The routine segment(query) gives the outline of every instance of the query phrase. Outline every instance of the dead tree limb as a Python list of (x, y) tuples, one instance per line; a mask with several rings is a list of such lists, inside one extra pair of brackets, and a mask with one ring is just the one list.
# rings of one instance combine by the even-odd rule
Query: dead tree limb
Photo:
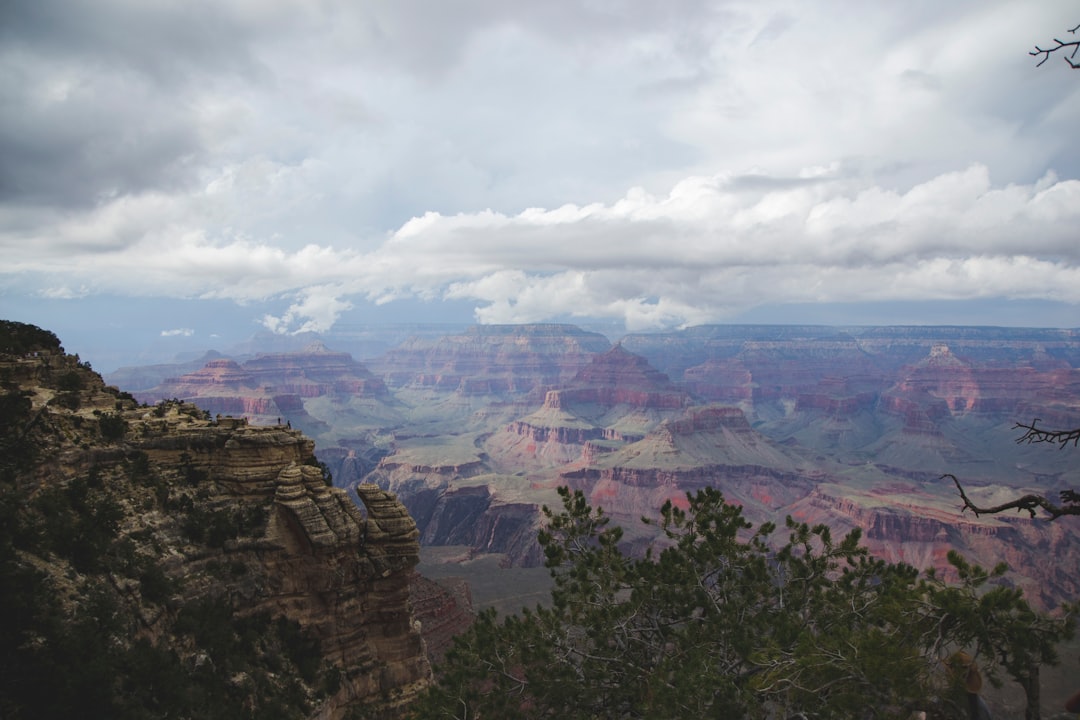
[[(970, 500), (960, 482), (955, 475), (947, 473), (938, 479), (948, 478), (953, 481), (963, 502), (962, 512), (970, 509), (977, 516), (984, 514), (995, 514), (1008, 510), (1027, 511), (1033, 519), (1037, 516), (1037, 510), (1041, 508), (1049, 517), (1051, 521), (1066, 515), (1080, 515), (1080, 494), (1073, 490), (1060, 491), (1060, 505), (1053, 502), (1046, 497), (1034, 494), (1028, 494), (999, 505), (984, 507), (977, 506)], [(1021, 429), (1026, 432), (1015, 441), (1019, 444), (1048, 443), (1058, 445), (1060, 450), (1070, 444), (1076, 448), (1080, 442), (1080, 428), (1057, 430), (1046, 429), (1038, 426), (1039, 418), (1034, 418), (1030, 424), (1016, 423), (1013, 429)], [(1079, 25), (1070, 32), (1080, 29)]]
[(1076, 448), (1080, 442), (1080, 427), (1066, 430), (1049, 430), (1037, 427), (1040, 418), (1035, 418), (1030, 425), (1016, 423), (1013, 429), (1022, 429), (1026, 432), (1015, 441), (1019, 444), (1046, 443), (1057, 443), (1060, 450), (1070, 443)]
[[(1075, 40), (1066, 42), (1056, 38), (1054, 39), (1056, 46), (1044, 49), (1036, 45), (1034, 50), (1029, 52), (1032, 57), (1042, 57), (1037, 64), (1037, 67), (1045, 63), (1049, 58), (1052, 53), (1068, 48), (1072, 48), (1071, 52), (1062, 54), (1063, 59), (1069, 64), (1072, 69), (1080, 69), (1080, 62), (1075, 61), (1077, 54), (1080, 49), (1080, 40)], [(1080, 28), (1080, 24), (1067, 31), (1071, 34), (1075, 35)]]
[(1055, 520), (1061, 516), (1072, 515), (1080, 515), (1080, 494), (1070, 490), (1061, 492), (1061, 499), (1062, 505), (1055, 504), (1042, 495), (1028, 494), (999, 505), (983, 507), (974, 504), (966, 494), (959, 480), (953, 474), (943, 474), (940, 479), (949, 478), (954, 482), (963, 502), (963, 507), (962, 511), (970, 509), (977, 517), (983, 514), (995, 514), (1008, 510), (1027, 511), (1032, 519), (1036, 517), (1039, 507), (1049, 515), (1049, 520)]

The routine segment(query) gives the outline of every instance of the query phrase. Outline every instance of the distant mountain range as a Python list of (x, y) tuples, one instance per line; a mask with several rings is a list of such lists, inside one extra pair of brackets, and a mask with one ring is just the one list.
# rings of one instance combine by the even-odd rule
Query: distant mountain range
[(627, 526), (627, 543), (644, 547), (655, 538), (637, 519), (654, 513), (665, 500), (684, 501), (686, 491), (713, 484), (756, 521), (792, 516), (843, 530), (860, 526), (872, 551), (889, 559), (942, 568), (945, 552), (953, 547), (979, 563), (1010, 562), (1013, 580), (1045, 606), (1078, 596), (1080, 578), (1057, 570), (1080, 561), (1080, 525), (1047, 522), (1014, 515), (976, 518), (962, 514), (953, 485), (938, 480), (944, 472), (957, 474), (976, 498), (989, 502), (1023, 492), (1051, 493), (1080, 486), (1079, 453), (1017, 444), (1013, 423), (1039, 417), (1045, 426), (1080, 426), (1080, 330), (1059, 329), (928, 327), (710, 326), (663, 333), (628, 335), (617, 342), (570, 325), (479, 326), (441, 336), (426, 332), (362, 362), (317, 342), (301, 350), (233, 358), (213, 355), (178, 365), (120, 369), (105, 379), (147, 402), (173, 397), (194, 402), (214, 414), (244, 416), (256, 424), (290, 424), (316, 439), (316, 452), (343, 488), (370, 481), (398, 494), (417, 522), (425, 545), (466, 545), (472, 554), (501, 553), (509, 565), (536, 565), (541, 560), (535, 538), (541, 504), (557, 504), (554, 488), (570, 484)]

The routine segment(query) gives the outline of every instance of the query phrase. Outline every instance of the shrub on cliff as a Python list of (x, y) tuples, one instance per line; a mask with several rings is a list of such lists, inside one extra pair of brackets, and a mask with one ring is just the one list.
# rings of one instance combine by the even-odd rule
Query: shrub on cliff
[(53, 333), (33, 325), (14, 321), (0, 320), (0, 353), (15, 355), (22, 355), (28, 353), (41, 351), (50, 352), (63, 351), (58, 337)]
[(545, 511), (547, 523), (539, 538), (555, 581), (551, 604), (499, 621), (493, 613), (484, 613), (448, 654), (437, 684), (418, 705), (416, 717), (699, 718), (907, 718), (916, 709), (938, 717), (962, 717), (962, 690), (942, 669), (940, 660), (961, 647), (976, 656), (994, 682), (1043, 662), (1054, 662), (1053, 645), (1074, 631), (1071, 616), (1052, 617), (1033, 611), (1016, 589), (992, 586), (993, 574), (951, 558), (961, 580), (953, 586), (906, 565), (874, 560), (860, 544), (857, 530), (836, 542), (827, 528), (786, 521), (787, 540), (777, 552), (767, 538), (778, 530), (770, 523), (755, 529), (713, 488), (687, 496), (687, 510), (666, 503), (657, 521), (667, 539), (662, 548), (636, 560), (618, 549), (623, 532), (577, 493), (562, 489), (563, 511)]
[(99, 427), (102, 438), (108, 442), (114, 442), (122, 439), (128, 430), (128, 424), (126, 420), (118, 414), (110, 413), (103, 413), (98, 417)]

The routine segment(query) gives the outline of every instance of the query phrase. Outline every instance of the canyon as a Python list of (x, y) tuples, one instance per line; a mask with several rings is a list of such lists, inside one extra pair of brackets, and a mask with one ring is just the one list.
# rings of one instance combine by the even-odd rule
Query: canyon
[(1031, 491), (1049, 495), (1080, 486), (1075, 453), (1016, 443), (1015, 423), (1038, 417), (1045, 426), (1080, 426), (1080, 331), (1052, 329), (932, 327), (710, 326), (611, 338), (567, 324), (477, 327), (407, 340), (378, 356), (360, 360), (328, 349), (332, 337), (303, 351), (232, 358), (216, 356), (155, 386), (124, 388), (147, 403), (177, 397), (215, 413), (246, 416), (252, 424), (287, 423), (315, 439), (315, 456), (331, 470), (335, 484), (354, 493), (366, 483), (395, 494), (414, 517), (422, 547), (459, 546), (469, 558), (492, 556), (508, 568), (537, 566), (542, 560), (535, 538), (545, 505), (555, 508), (560, 484), (582, 490), (627, 530), (627, 545), (644, 550), (656, 538), (638, 519), (654, 515), (663, 502), (685, 503), (686, 493), (707, 485), (717, 487), (755, 523), (793, 518), (845, 530), (860, 528), (866, 544), (879, 556), (947, 573), (945, 554), (950, 548), (983, 565), (1009, 562), (1009, 578), (1045, 608), (1076, 595), (1076, 581), (1059, 570), (1079, 560), (1076, 525), (1012, 515), (974, 517), (963, 513), (954, 486), (940, 476), (955, 473), (978, 502), (990, 503)]

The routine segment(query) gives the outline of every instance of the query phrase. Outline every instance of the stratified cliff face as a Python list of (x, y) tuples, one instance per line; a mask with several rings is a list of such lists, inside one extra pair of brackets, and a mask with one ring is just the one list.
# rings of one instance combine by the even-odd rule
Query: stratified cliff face
[(595, 355), (565, 386), (547, 391), (540, 409), (509, 424), (505, 434), (499, 433), (485, 445), (500, 467), (510, 470), (515, 463), (533, 464), (537, 460), (553, 464), (563, 464), (581, 459), (589, 443), (591, 453), (600, 452), (603, 446), (597, 441), (609, 441), (615, 445), (640, 440), (646, 432), (665, 419), (677, 416), (692, 404), (690, 397), (644, 359), (616, 345), (609, 351)]
[[(947, 561), (947, 552), (954, 550), (970, 560), (988, 567), (999, 562), (1006, 562), (1010, 569), (1009, 580), (1024, 590), (1026, 596), (1036, 605), (1051, 609), (1080, 592), (1080, 578), (1062, 569), (1075, 567), (1080, 558), (1079, 534), (1072, 525), (1033, 520), (1025, 515), (983, 516), (959, 515), (947, 490), (933, 483), (893, 482), (865, 488), (825, 483), (819, 485), (808, 495), (787, 510), (800, 521), (829, 524), (835, 534), (857, 527), (864, 529), (862, 542), (874, 555), (893, 562), (904, 562), (920, 569), (932, 568), (947, 580), (955, 580), (955, 570)], [(987, 503), (1004, 499), (991, 496)], [(975, 493), (985, 494), (986, 490), (976, 489)]]
[(277, 393), (294, 394), (304, 398), (318, 397), (332, 393), (346, 395), (363, 395), (371, 397), (384, 397), (388, 394), (385, 384), (377, 378), (362, 364), (354, 360), (348, 353), (332, 351), (321, 343), (313, 343), (301, 352), (269, 354), (260, 355), (244, 363), (244, 368), (259, 385), (272, 388)]
[(530, 485), (523, 478), (493, 476), (485, 464), (479, 461), (455, 465), (419, 465), (401, 461), (392, 455), (383, 460), (365, 479), (399, 496), (420, 529), (420, 541), (426, 546), (465, 545), (473, 552), (506, 554), (512, 564), (528, 567), (542, 565), (543, 555), (536, 540), (542, 503), (551, 501), (552, 492), (538, 492), (524, 502), (520, 498), (520, 491), (515, 485)]
[(624, 405), (636, 408), (678, 409), (692, 404), (688, 394), (676, 388), (667, 376), (651, 366), (646, 358), (626, 350), (620, 343), (607, 352), (593, 357), (588, 365), (578, 372), (562, 392), (562, 403), (594, 403), (609, 407)]
[[(409, 601), (410, 579), (419, 560), (418, 530), (398, 498), (368, 483), (356, 486), (360, 508), (341, 490), (328, 487), (313, 457), (313, 442), (299, 432), (282, 427), (254, 427), (233, 418), (210, 419), (194, 405), (171, 402), (142, 408), (56, 347), (18, 352), (0, 353), (5, 418), (2, 424), (4, 498), (16, 492), (28, 517), (16, 519), (18, 528), (46, 521), (45, 532), (13, 530), (18, 562), (27, 562), (57, 587), (68, 612), (78, 614), (80, 587), (101, 585), (116, 605), (139, 621), (125, 633), (107, 640), (119, 649), (145, 640), (177, 660), (176, 673), (187, 667), (241, 668), (218, 680), (228, 684), (227, 697), (254, 709), (287, 685), (300, 691), (280, 691), (284, 700), (314, 718), (341, 718), (356, 708), (370, 717), (395, 718), (428, 682), (431, 671)], [(298, 663), (261, 667), (256, 659), (241, 667), (231, 653), (248, 641), (240, 635), (234, 644), (201, 646), (199, 626), (189, 620), (204, 612), (234, 623), (263, 618), (297, 627), (303, 641), (282, 651)], [(82, 542), (70, 543), (65, 525), (87, 534)], [(223, 374), (244, 375), (226, 361), (217, 368)], [(301, 657), (297, 648), (318, 647), (318, 656)]]
[(590, 463), (561, 473), (560, 481), (587, 493), (592, 503), (604, 507), (605, 511), (629, 518), (652, 515), (667, 499), (679, 504), (685, 504), (685, 494), (708, 486), (720, 489), (729, 501), (743, 506), (748, 516), (756, 520), (767, 519), (771, 513), (806, 496), (822, 475), (799, 457), (754, 431), (741, 410), (729, 407), (706, 407), (689, 411), (681, 417), (663, 422), (641, 440), (592, 458)]
[(417, 573), (413, 575), (411, 585), (411, 602), (415, 616), (421, 621), (422, 631), (428, 654), (434, 664), (438, 664), (453, 644), (453, 638), (468, 629), (476, 619), (473, 609), (471, 590), (467, 582), (460, 578), (448, 578), (437, 581), (429, 579)]
[(505, 326), (493, 325), (474, 327), (459, 335), (449, 335), (435, 340), (417, 339), (404, 343), (371, 364), (392, 387), (413, 386), (456, 392), (467, 395), (520, 394), (544, 390), (564, 383), (585, 366), (593, 355), (609, 350), (610, 342), (598, 333), (587, 332), (571, 325), (551, 324)]
[(263, 354), (241, 364), (225, 357), (209, 361), (199, 370), (166, 381), (156, 387), (138, 392), (136, 397), (147, 402), (156, 402), (161, 399), (177, 398), (194, 402), (212, 414), (234, 415), (251, 418), (255, 423), (270, 424), (287, 419), (301, 423), (308, 418), (303, 401), (324, 396), (383, 399), (389, 397), (385, 383), (347, 353), (330, 351), (324, 344), (316, 342), (300, 352)]

